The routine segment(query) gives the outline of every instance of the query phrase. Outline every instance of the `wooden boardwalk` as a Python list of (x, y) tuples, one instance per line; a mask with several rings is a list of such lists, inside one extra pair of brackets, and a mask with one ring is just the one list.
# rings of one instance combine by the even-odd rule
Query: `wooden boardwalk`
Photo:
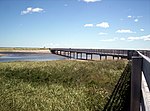
[(59, 48), (54, 48), (56, 49), (51, 49), (51, 51), (54, 55), (55, 54), (71, 58), (88, 60), (93, 60), (93, 56), (96, 55), (98, 55), (100, 60), (101, 60), (103, 56), (106, 60), (108, 57), (112, 57), (112, 59), (118, 58), (117, 59), (129, 58), (128, 59), (131, 57), (132, 51), (133, 50), (128, 51), (130, 50), (116, 50), (100, 49), (73, 49), (69, 48), (71, 49)]
[(127, 50), (101, 49), (74, 49), (68, 48), (70, 49), (64, 48), (53, 48), (55, 49), (50, 49), (53, 54), (55, 54), (71, 58), (89, 60), (93, 60), (93, 56), (98, 54), (100, 61), (103, 56), (106, 60), (108, 57), (112, 57), (112, 59), (116, 59), (114, 58), (121, 59), (128, 59), (131, 63), (131, 70), (130, 81), (129, 86), (131, 87), (129, 91), (130, 97), (129, 101), (127, 106), (131, 107), (126, 109), (129, 109), (126, 111), (150, 111), (150, 51), (148, 50)]

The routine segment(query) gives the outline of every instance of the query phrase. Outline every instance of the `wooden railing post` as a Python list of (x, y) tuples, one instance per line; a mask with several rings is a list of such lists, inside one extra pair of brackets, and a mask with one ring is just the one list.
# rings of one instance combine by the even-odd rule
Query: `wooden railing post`
[(128, 50), (127, 55), (128, 60), (132, 59), (133, 51), (132, 50)]
[(132, 71), (131, 76), (131, 96), (130, 107), (130, 111), (140, 111), (140, 104), (141, 90), (141, 81), (142, 67), (142, 58), (138, 56), (133, 56), (132, 59), (132, 67), (131, 71), (132, 69), (131, 73)]

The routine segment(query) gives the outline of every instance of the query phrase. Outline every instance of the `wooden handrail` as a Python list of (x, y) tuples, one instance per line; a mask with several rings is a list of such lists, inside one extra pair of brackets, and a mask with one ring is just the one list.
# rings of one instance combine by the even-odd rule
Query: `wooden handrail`
[[(140, 74), (141, 79), (140, 82), (140, 87), (139, 87), (135, 90), (139, 90), (138, 91), (140, 90), (140, 98), (142, 100), (139, 100), (140, 102), (140, 107), (138, 106), (140, 109), (140, 110), (135, 109), (138, 104), (132, 106), (131, 104), (131, 107), (133, 107), (133, 110), (130, 111), (150, 111), (150, 58), (142, 54), (141, 52), (137, 51), (138, 55), (139, 53), (139, 58), (142, 58), (142, 64), (137, 64), (137, 63), (135, 64), (139, 67), (142, 66), (141, 69), (141, 72), (139, 72)], [(138, 77), (138, 73), (132, 73), (131, 76), (136, 75), (136, 79)], [(131, 87), (135, 87), (137, 84), (131, 84)], [(132, 102), (132, 98), (133, 98), (131, 94), (131, 100)], [(135, 69), (136, 71), (138, 70), (140, 71), (139, 69)], [(133, 66), (135, 65), (134, 63)], [(133, 90), (132, 88), (130, 89)], [(135, 101), (134, 98), (133, 100)], [(137, 61), (139, 61), (138, 59)], [(132, 70), (134, 70), (133, 68)]]

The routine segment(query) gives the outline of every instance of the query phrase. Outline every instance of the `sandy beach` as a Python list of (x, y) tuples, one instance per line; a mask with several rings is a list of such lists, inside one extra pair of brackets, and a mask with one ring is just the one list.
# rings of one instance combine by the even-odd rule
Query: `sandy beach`
[(5, 54), (0, 54), (0, 58), (2, 56), (5, 56)]
[[(51, 53), (50, 50), (0, 50), (0, 52), (16, 52), (29, 53), (41, 53), (39, 54), (44, 53), (42, 54), (47, 53)], [(0, 54), (0, 56), (4, 55), (5, 54)]]

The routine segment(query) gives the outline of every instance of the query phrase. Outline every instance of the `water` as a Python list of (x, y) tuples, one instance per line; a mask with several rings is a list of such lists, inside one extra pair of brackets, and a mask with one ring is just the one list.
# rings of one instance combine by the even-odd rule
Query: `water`
[(45, 54), (41, 53), (42, 54), (38, 53), (39, 54), (32, 53), (18, 52), (0, 52), (0, 54), (5, 54), (5, 56), (1, 56), (0, 58), (0, 62), (5, 62), (20, 61), (44, 61), (59, 60), (63, 60), (68, 58), (64, 57), (48, 53), (43, 53)]

